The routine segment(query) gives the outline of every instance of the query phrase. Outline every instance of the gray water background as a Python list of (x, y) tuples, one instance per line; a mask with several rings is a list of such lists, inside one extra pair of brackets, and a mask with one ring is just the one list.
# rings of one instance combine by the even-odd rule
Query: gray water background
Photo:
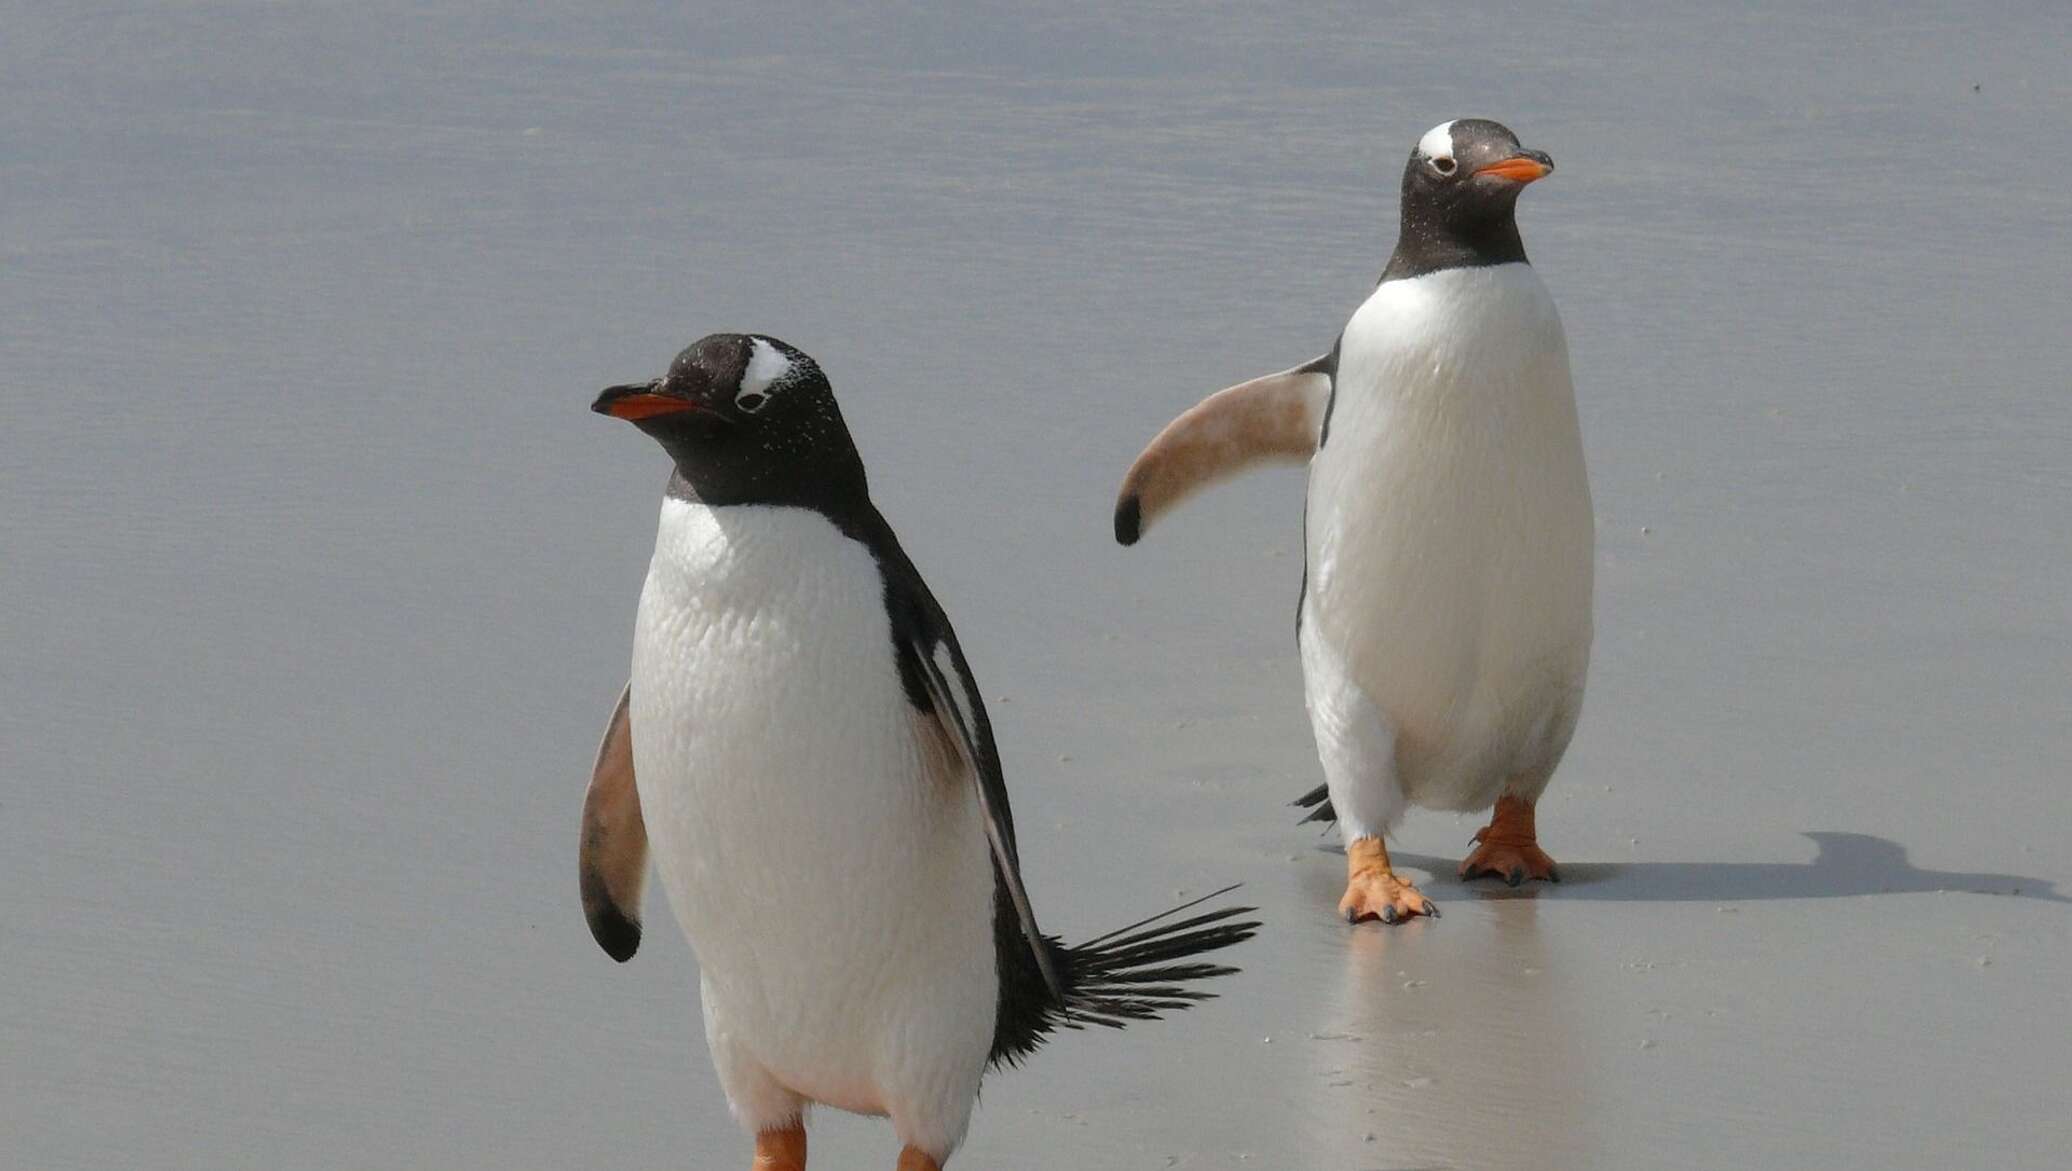
[[(620, 682), (665, 462), (653, 443), (584, 409), (597, 387), (654, 374), (683, 343), (719, 328), (775, 332), (820, 358), (841, 395), (883, 507), (954, 617), (992, 703), (1045, 923), (1080, 938), (1215, 884), (1241, 880), (1269, 923), (1215, 1003), (1165, 1024), (1066, 1038), (988, 1088), (960, 1166), (1009, 1168), (2056, 1167), (2072, 1147), (2072, 861), (2072, 357), (2066, 297), (2072, 234), (2072, 9), (2061, 3), (1505, 6), (901, 4), (862, 9), (179, 3), (0, 10), (0, 1166), (31, 1168), (727, 1167), (747, 1162), (703, 1054), (691, 958), (656, 895), (643, 954), (621, 969), (590, 943), (574, 900), (574, 819), (598, 727)], [(1401, 159), (1426, 127), (1463, 114), (1502, 118), (1561, 165), (1523, 201), (1524, 235), (1567, 320), (1600, 521), (1597, 649), (1583, 726), (1540, 819), (1569, 883), (1516, 896), (1447, 879), (1474, 821), (1413, 813), (1398, 847), (1447, 916), (1391, 931), (1333, 920), (1342, 864), (1282, 804), (1317, 780), (1292, 642), (1301, 474), (1265, 473), (1211, 493), (1125, 552), (1107, 536), (1115, 480), (1157, 426), (1210, 389), (1321, 353), (1387, 257)], [(890, 1166), (890, 1130), (830, 1112), (814, 1128), (816, 1166)]]

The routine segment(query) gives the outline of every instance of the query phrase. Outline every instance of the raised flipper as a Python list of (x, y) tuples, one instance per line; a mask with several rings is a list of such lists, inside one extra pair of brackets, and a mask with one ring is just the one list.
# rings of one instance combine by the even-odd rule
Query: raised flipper
[(599, 747), (583, 809), (579, 856), (581, 901), (593, 936), (608, 955), (621, 963), (631, 958), (641, 941), (640, 907), (647, 866), (648, 845), (635, 779), (629, 715), (630, 683), (620, 694)]
[(1306, 461), (1316, 449), (1330, 396), (1336, 361), (1335, 351), (1296, 368), (1235, 385), (1211, 395), (1169, 423), (1142, 452), (1127, 472), (1119, 494), (1114, 520), (1115, 538), (1123, 545), (1134, 545), (1151, 521), (1198, 490), (1257, 463)]

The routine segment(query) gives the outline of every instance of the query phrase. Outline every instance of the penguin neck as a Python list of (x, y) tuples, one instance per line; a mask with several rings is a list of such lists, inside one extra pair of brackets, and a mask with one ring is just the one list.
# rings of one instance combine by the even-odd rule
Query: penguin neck
[(1453, 268), (1484, 267), (1528, 261), (1512, 209), (1506, 208), (1499, 214), (1463, 222), (1442, 217), (1437, 210), (1428, 206), (1405, 204), (1397, 244), (1379, 282), (1410, 279)]
[(814, 460), (807, 466), (789, 464), (777, 469), (757, 461), (740, 462), (705, 459), (678, 459), (666, 491), (670, 497), (711, 507), (754, 505), (805, 508), (821, 513), (846, 530), (872, 510), (865, 473), (859, 458)]

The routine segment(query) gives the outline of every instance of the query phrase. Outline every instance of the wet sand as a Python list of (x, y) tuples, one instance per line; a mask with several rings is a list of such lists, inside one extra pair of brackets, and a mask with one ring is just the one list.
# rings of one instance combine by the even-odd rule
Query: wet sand
[[(2072, 876), (2061, 842), (2072, 815), (2072, 436), (2064, 300), (2072, 210), (2072, 17), (2059, 5), (1517, 15), (1475, 6), (1394, 18), (1343, 5), (1306, 15), (929, 5), (828, 19), (782, 5), (747, 16), (173, 5), (12, 12), (0, 50), (0, 381), (0, 907), (0, 1167), (727, 1167), (747, 1162), (703, 1053), (692, 961), (657, 895), (643, 954), (622, 969), (591, 944), (575, 901), (575, 818), (595, 736), (620, 683), (665, 465), (653, 445), (586, 412), (597, 387), (648, 374), (705, 331), (762, 329), (805, 347), (831, 372), (885, 510), (951, 614), (993, 706), (1034, 894), (1049, 928), (1077, 938), (1233, 880), (1268, 923), (1215, 1003), (1163, 1024), (1064, 1039), (989, 1086), (958, 1168), (2057, 1167), (2071, 1146)], [(1599, 518), (1598, 640), (1582, 727), (1539, 819), (1569, 882), (1518, 893), (1449, 879), (1475, 821), (1415, 812), (1397, 843), (1444, 920), (1351, 930), (1332, 917), (1343, 861), (1284, 804), (1317, 781), (1293, 644), (1301, 474), (1275, 471), (1216, 489), (1124, 551), (1107, 536), (1115, 480), (1158, 425), (1211, 389), (1321, 353), (1387, 258), (1401, 158), (1427, 126), (1467, 113), (1502, 118), (1561, 165), (1522, 205), (1523, 234), (1568, 323)], [(890, 1166), (884, 1124), (823, 1114), (813, 1132), (816, 1167)]]

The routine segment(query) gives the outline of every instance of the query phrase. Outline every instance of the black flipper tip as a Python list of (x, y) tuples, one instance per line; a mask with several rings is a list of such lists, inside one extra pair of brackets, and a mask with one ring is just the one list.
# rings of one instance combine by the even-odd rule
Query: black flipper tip
[(1139, 496), (1133, 493), (1118, 502), (1114, 517), (1114, 531), (1117, 542), (1125, 547), (1134, 545), (1141, 538), (1141, 502)]
[(589, 922), (594, 937), (600, 946), (613, 960), (623, 963), (631, 959), (637, 950), (641, 939), (641, 928), (639, 923), (621, 914), (616, 907), (608, 905), (599, 909), (590, 917)]

